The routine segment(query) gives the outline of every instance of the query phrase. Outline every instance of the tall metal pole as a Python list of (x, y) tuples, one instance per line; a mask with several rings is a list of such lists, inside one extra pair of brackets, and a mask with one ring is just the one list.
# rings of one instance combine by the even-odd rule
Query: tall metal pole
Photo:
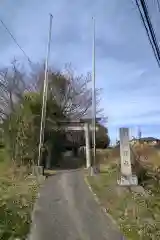
[(45, 127), (46, 111), (47, 98), (48, 88), (48, 66), (50, 51), (51, 36), (52, 22), (53, 17), (50, 13), (50, 18), (49, 31), (49, 35), (47, 49), (47, 53), (45, 65), (45, 74), (43, 90), (43, 99), (42, 106), (41, 119), (40, 132), (39, 141), (38, 158), (38, 166), (42, 165), (41, 164), (41, 152), (44, 141), (44, 131)]
[(95, 21), (94, 17), (92, 18), (93, 22), (93, 37), (92, 54), (92, 128), (93, 126), (92, 131), (92, 136), (93, 152), (93, 167), (95, 167), (96, 163), (96, 99), (95, 82)]

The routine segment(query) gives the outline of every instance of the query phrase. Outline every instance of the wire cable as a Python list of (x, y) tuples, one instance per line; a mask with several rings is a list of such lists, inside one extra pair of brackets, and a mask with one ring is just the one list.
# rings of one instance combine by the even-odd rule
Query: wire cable
[[(146, 15), (146, 11), (145, 12), (144, 10), (144, 1), (142, 5), (142, 1), (140, 0), (141, 5), (141, 6), (140, 8), (139, 1), (139, 0), (135, 0), (137, 6), (140, 14), (141, 19), (146, 31), (148, 38), (154, 54), (157, 61), (159, 68), (160, 66), (160, 61), (159, 48), (156, 41), (154, 32), (152, 27), (150, 26), (151, 25), (152, 25), (149, 19), (149, 22), (148, 20), (147, 22), (146, 16), (149, 17), (147, 13)], [(150, 23), (150, 25), (149, 24), (148, 26), (148, 22)], [(143, 9), (143, 13), (142, 11)], [(145, 9), (146, 10), (146, 7)]]
[(142, 6), (146, 19), (151, 35), (154, 43), (154, 45), (156, 49), (159, 60), (160, 60), (160, 53), (159, 44), (158, 46), (156, 35), (151, 21), (150, 19), (147, 3), (144, 1), (146, 0), (140, 0), (142, 5)]
[(0, 21), (1, 22), (3, 26), (9, 34), (13, 40), (19, 48), (23, 53), (24, 55), (27, 59), (30, 64), (32, 64), (32, 62), (28, 56), (19, 44), (16, 39), (10, 31), (6, 25), (2, 20), (1, 18)]
[(158, 9), (159, 13), (160, 11), (160, 4), (159, 0), (156, 0)]

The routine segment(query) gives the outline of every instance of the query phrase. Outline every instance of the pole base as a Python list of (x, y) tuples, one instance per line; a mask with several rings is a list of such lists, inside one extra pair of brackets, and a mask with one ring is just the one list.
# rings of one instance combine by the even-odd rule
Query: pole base
[(100, 173), (100, 164), (98, 164), (95, 166), (95, 170), (97, 174)]
[(120, 180), (117, 181), (118, 185), (123, 186), (137, 186), (138, 184), (138, 180), (136, 175), (131, 175), (129, 176), (122, 176), (121, 175)]
[(90, 176), (94, 176), (95, 175), (95, 171), (93, 166), (91, 166), (90, 169)]
[(91, 166), (90, 169), (90, 174), (91, 176), (95, 176), (98, 172), (96, 166)]
[(44, 169), (44, 167), (42, 166), (33, 166), (32, 169), (32, 175), (37, 176), (43, 175)]

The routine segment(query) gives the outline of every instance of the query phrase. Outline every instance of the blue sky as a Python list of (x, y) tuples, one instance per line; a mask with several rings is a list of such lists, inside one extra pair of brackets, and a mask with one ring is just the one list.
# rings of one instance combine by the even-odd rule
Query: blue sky
[[(59, 0), (34, 1), (28, 0), (1, 0), (0, 5), (0, 17), (6, 24), (33, 62), (38, 62), (44, 59), (46, 52), (46, 46), (48, 35), (49, 13), (51, 12), (54, 16), (53, 20), (51, 53), (50, 62), (58, 68), (63, 69), (66, 63), (71, 63), (77, 74), (86, 73), (91, 70), (91, 58), (92, 46), (91, 47), (92, 36), (91, 21), (93, 14), (96, 19), (96, 84), (98, 88), (103, 88), (101, 105), (104, 109), (104, 113), (108, 118), (109, 133), (114, 142), (118, 134), (118, 128), (121, 126), (127, 126), (131, 127), (131, 135), (136, 133), (138, 124), (141, 127), (143, 136), (160, 136), (160, 109), (159, 105), (160, 99), (160, 69), (158, 68), (144, 29), (141, 22), (138, 11), (133, 0), (101, 0), (97, 1), (85, 0), (73, 0), (75, 1)], [(19, 59), (24, 59), (23, 53), (19, 50), (1, 24), (0, 27), (0, 66), (6, 65), (15, 57)], [(160, 20), (160, 15), (156, 9), (156, 5), (150, 7), (152, 20), (157, 31)], [(160, 38), (160, 33), (156, 36)]]

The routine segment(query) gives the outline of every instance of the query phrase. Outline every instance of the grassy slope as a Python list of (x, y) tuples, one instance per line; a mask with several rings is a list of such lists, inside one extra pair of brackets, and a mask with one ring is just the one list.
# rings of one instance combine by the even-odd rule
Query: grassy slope
[(18, 238), (21, 239), (26, 239), (27, 233), (28, 235), (31, 219), (31, 213), (36, 196), (37, 192), (38, 182), (28, 177), (27, 173), (25, 168), (14, 169), (14, 172), (12, 166), (6, 162), (2, 161), (2, 157), (4, 157), (4, 152), (0, 150), (0, 239), (5, 240), (10, 240)]
[(117, 222), (120, 227), (128, 239), (134, 240), (143, 239), (147, 240), (150, 239), (160, 239), (160, 186), (155, 184), (152, 180), (148, 181), (146, 185), (146, 191), (150, 193), (148, 197), (144, 197), (142, 194), (134, 193), (129, 189), (122, 187), (118, 187), (116, 182), (118, 177), (116, 158), (117, 160), (119, 155), (118, 150), (114, 150), (114, 152), (104, 150), (98, 157), (102, 159), (103, 165), (101, 163), (101, 175), (94, 177), (87, 177), (93, 189), (101, 201), (104, 206)]

